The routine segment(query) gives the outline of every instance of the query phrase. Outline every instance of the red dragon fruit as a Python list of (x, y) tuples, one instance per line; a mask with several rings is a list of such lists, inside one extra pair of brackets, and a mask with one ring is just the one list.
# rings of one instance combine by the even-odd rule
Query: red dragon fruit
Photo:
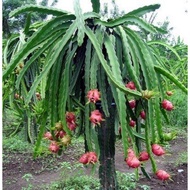
[(144, 110), (143, 109), (140, 113), (140, 115), (142, 119), (146, 119), (146, 114)]
[(131, 119), (129, 123), (129, 126), (133, 127), (137, 124), (136, 123), (135, 121)]
[(55, 132), (55, 136), (58, 138), (63, 138), (66, 134), (67, 133), (63, 130), (59, 131), (57, 131)]
[(97, 156), (95, 152), (89, 152), (88, 160), (88, 164), (89, 163), (95, 164), (98, 160)]
[(158, 178), (159, 179), (165, 181), (163, 180), (167, 180), (171, 177), (170, 176), (166, 171), (162, 170), (158, 170), (156, 173), (156, 175)]
[(74, 123), (76, 121), (76, 117), (74, 113), (72, 112), (66, 112), (66, 121), (70, 123)]
[(84, 154), (80, 157), (79, 162), (83, 164), (87, 164), (88, 163), (88, 159), (89, 153), (86, 153)]
[(53, 140), (53, 136), (52, 135), (49, 131), (45, 133), (44, 136), (45, 139)]
[(131, 109), (135, 108), (136, 104), (136, 101), (134, 100), (130, 100), (129, 102), (130, 108), (131, 106)]
[(76, 123), (67, 123), (68, 128), (72, 131), (74, 131), (76, 129), (77, 125)]
[(140, 162), (136, 156), (131, 157), (133, 156), (129, 157), (126, 159), (126, 162), (129, 167), (136, 168), (140, 166)]
[(125, 86), (127, 86), (125, 87), (131, 89), (132, 90), (136, 90), (136, 87), (133, 81), (128, 82)]
[(146, 161), (150, 158), (149, 154), (145, 151), (144, 151), (140, 153), (139, 157), (139, 161)]
[(92, 89), (94, 90), (90, 90), (87, 94), (87, 97), (89, 102), (96, 103), (99, 99), (100, 101), (100, 91), (99, 93), (98, 89)]
[(90, 164), (95, 164), (98, 160), (97, 156), (95, 152), (88, 152), (84, 154), (80, 157), (79, 162), (83, 164), (87, 164), (92, 163)]
[(163, 109), (164, 109), (168, 111), (174, 110), (172, 109), (174, 108), (171, 102), (167, 100), (163, 100), (161, 104)]
[(97, 125), (99, 125), (101, 121), (105, 120), (102, 118), (102, 114), (98, 111), (100, 110), (95, 110), (91, 112), (90, 121), (95, 125), (99, 124)]
[(52, 141), (49, 147), (49, 150), (53, 153), (57, 153), (59, 150), (59, 145), (56, 143), (58, 142)]
[(130, 157), (134, 157), (135, 155), (134, 151), (130, 148), (129, 147), (127, 151), (128, 153), (128, 159)]
[(161, 156), (165, 154), (165, 152), (163, 148), (159, 145), (157, 144), (153, 144), (152, 147), (152, 152), (157, 156)]

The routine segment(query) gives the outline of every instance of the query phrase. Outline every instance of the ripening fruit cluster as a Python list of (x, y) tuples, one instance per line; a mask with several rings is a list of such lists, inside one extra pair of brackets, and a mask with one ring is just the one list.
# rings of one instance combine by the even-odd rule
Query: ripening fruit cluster
[[(173, 103), (168, 100), (164, 99), (161, 103), (161, 107), (167, 111), (170, 111), (174, 109)], [(154, 91), (150, 91), (146, 90), (142, 92), (142, 97), (146, 99), (150, 99), (152, 97), (156, 94)], [(133, 81), (129, 81), (131, 82), (128, 82), (125, 86), (131, 90), (136, 90), (136, 87)], [(128, 102), (131, 109), (134, 110), (136, 106), (136, 100), (133, 99)], [(141, 118), (145, 120), (146, 118), (146, 114), (144, 110), (141, 110), (140, 115)], [(129, 126), (134, 127), (136, 124), (136, 122), (131, 119), (130, 120)], [(165, 93), (169, 96), (170, 96), (174, 93), (170, 91), (168, 91)]]
[(97, 154), (94, 152), (88, 152), (84, 154), (80, 157), (79, 162), (85, 165), (90, 164), (95, 164), (98, 160)]
[[(145, 151), (140, 153), (139, 158), (137, 158), (137, 157), (132, 149), (128, 149), (128, 157), (126, 158), (126, 162), (129, 167), (136, 168), (140, 166), (142, 160), (143, 161), (147, 161), (149, 158), (149, 154), (146, 152)], [(161, 156), (165, 154), (165, 152), (163, 148), (160, 145), (156, 144), (152, 144), (151, 149), (152, 147), (152, 153), (157, 156)], [(168, 180), (170, 177), (170, 176), (166, 171), (162, 170), (158, 170), (155, 175), (159, 178), (158, 179), (164, 180)], [(170, 101), (165, 99), (161, 103), (161, 107), (167, 111), (170, 111), (174, 109), (173, 105)], [(155, 92), (146, 90), (142, 92), (142, 97), (146, 99), (150, 99), (151, 97), (155, 95)], [(126, 84), (126, 88), (128, 88), (132, 90), (136, 90), (136, 86), (135, 86), (134, 82), (131, 81)], [(131, 109), (134, 110), (136, 106), (136, 100), (133, 99), (128, 102)], [(141, 120), (142, 119), (146, 120), (146, 114), (144, 110), (143, 109), (140, 113)], [(136, 124), (136, 122), (131, 119), (130, 118), (129, 126), (134, 127)], [(169, 97), (170, 96), (173, 94), (171, 91), (167, 91), (166, 93)], [(120, 130), (121, 132), (121, 129)]]
[[(98, 157), (96, 153), (92, 151), (91, 152), (87, 152), (80, 157), (79, 162), (85, 165), (91, 164), (95, 164), (98, 160)], [(91, 113), (89, 120), (90, 120), (90, 122), (94, 125), (92, 126), (100, 125), (101, 122), (104, 121), (102, 113), (98, 110), (93, 110)], [(99, 89), (93, 89), (88, 91), (87, 96), (88, 102), (86, 103), (94, 103), (94, 104), (98, 101), (100, 101), (100, 97), (101, 95), (99, 91), (97, 90)]]
[[(57, 122), (53, 128), (54, 129), (50, 132), (48, 131), (44, 134), (44, 138), (47, 139), (51, 141), (49, 146), (49, 150), (53, 153), (57, 153), (60, 149), (62, 146), (67, 147), (71, 142), (71, 136), (66, 133), (61, 122)], [(76, 117), (74, 113), (72, 112), (66, 112), (66, 118), (67, 126), (70, 131), (75, 131), (75, 130), (77, 126), (76, 121)]]
[[(128, 157), (127, 155), (126, 161), (125, 159), (127, 165), (132, 168), (137, 168), (141, 165), (141, 161), (142, 162), (149, 160), (150, 156), (149, 156), (148, 152), (144, 151), (141, 152), (138, 157), (137, 157), (134, 152), (130, 147), (127, 152), (128, 152)], [(164, 150), (160, 145), (156, 144), (152, 144), (151, 149), (152, 147), (152, 153), (157, 156), (161, 156), (165, 154), (165, 151)], [(166, 180), (170, 178), (170, 175), (166, 172), (163, 170), (159, 170), (156, 172), (156, 176), (159, 178), (157, 179)]]
[[(102, 113), (98, 110), (95, 110), (91, 112), (90, 118), (89, 118), (91, 122), (94, 125), (92, 126), (100, 125), (100, 121), (101, 122), (104, 120), (103, 117)], [(98, 89), (93, 89), (89, 91), (88, 91), (87, 96), (88, 102), (86, 103), (95, 103), (100, 100), (100, 91), (99, 93)]]
[[(49, 148), (50, 152), (56, 153), (60, 150), (60, 146), (68, 146), (71, 142), (71, 136), (67, 135), (62, 126), (61, 122), (59, 122), (55, 124), (55, 128), (53, 136), (50, 132), (46, 132), (44, 136), (45, 138), (50, 140), (51, 142)], [(149, 155), (146, 151), (141, 152), (138, 157), (135, 154), (133, 150), (129, 148), (128, 151), (128, 156), (125, 160), (128, 166), (133, 168), (137, 168), (142, 164), (140, 163), (149, 160), (150, 156)], [(85, 165), (90, 164), (95, 164), (98, 160), (96, 153), (91, 151), (92, 152), (87, 152), (80, 157), (79, 162)], [(104, 121), (102, 113), (97, 109), (92, 111), (89, 119), (93, 125), (93, 126), (100, 125), (101, 122)], [(100, 92), (96, 89), (93, 89), (88, 91), (87, 96), (88, 102), (86, 103), (93, 103), (95, 104), (96, 102), (101, 100), (100, 96), (101, 96)], [(72, 131), (74, 131), (77, 127), (75, 114), (72, 112), (67, 112), (66, 115), (67, 127)], [(157, 144), (153, 144), (152, 147), (152, 153), (156, 155), (157, 156), (161, 156), (165, 154), (165, 152), (161, 146)], [(170, 178), (169, 174), (163, 170), (158, 170), (156, 173), (157, 177), (162, 180), (166, 180)], [(174, 108), (171, 102), (167, 100), (163, 100), (161, 104), (162, 108), (168, 111), (170, 111)], [(149, 91), (145, 90), (146, 91), (143, 91), (142, 95), (145, 99), (149, 99), (155, 94), (153, 91)], [(135, 86), (134, 82), (130, 81), (125, 86), (131, 90), (136, 90), (136, 86)], [(136, 106), (136, 100), (133, 99), (128, 102), (131, 109), (134, 110)], [(141, 110), (139, 117), (144, 120), (146, 119), (146, 114), (144, 110)], [(134, 120), (130, 119), (129, 124), (129, 126), (133, 127), (137, 124)], [(173, 94), (167, 92), (168, 96), (172, 95)], [(120, 127), (120, 131), (121, 133), (121, 129)]]
[[(156, 144), (152, 144), (152, 152), (157, 156), (161, 156), (165, 154), (165, 151), (164, 150), (160, 145)], [(156, 177), (157, 175), (158, 179), (165, 181), (163, 180), (167, 180), (170, 179), (170, 175), (165, 171), (163, 170), (159, 170), (156, 172)]]
[[(136, 90), (136, 87), (133, 81), (128, 82), (125, 86), (127, 88), (131, 90)], [(136, 101), (137, 100), (133, 99), (128, 102), (131, 109), (134, 110), (136, 106)], [(145, 120), (146, 119), (146, 115), (144, 110), (141, 110), (140, 115), (138, 116), (142, 117), (140, 118)], [(136, 123), (136, 121), (135, 121), (131, 119), (130, 119), (129, 124), (130, 125), (128, 126), (135, 127)]]
[[(95, 164), (98, 160), (98, 157), (96, 153), (92, 151), (91, 152), (87, 152), (80, 157), (79, 162), (85, 165), (91, 164)], [(90, 122), (94, 125), (92, 126), (100, 125), (101, 122), (104, 121), (102, 113), (98, 110), (93, 110), (91, 113), (89, 120), (90, 120)], [(87, 96), (88, 102), (86, 103), (94, 103), (94, 104), (98, 101), (100, 100), (100, 96), (101, 96), (99, 91), (97, 90), (99, 89), (93, 89), (89, 91), (88, 90)]]
[[(21, 94), (16, 93), (14, 94), (14, 98), (18, 100), (21, 99), (22, 101), (23, 97), (19, 95)], [(41, 100), (41, 94), (38, 92), (36, 92), (35, 95), (37, 100)]]

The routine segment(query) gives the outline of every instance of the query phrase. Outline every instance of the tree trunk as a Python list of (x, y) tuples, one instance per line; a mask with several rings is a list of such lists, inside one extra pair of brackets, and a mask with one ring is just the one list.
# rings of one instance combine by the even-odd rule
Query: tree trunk
[(103, 115), (105, 119), (106, 120), (101, 123), (101, 127), (98, 127), (98, 138), (100, 149), (100, 155), (99, 159), (100, 163), (99, 172), (99, 176), (101, 187), (100, 189), (103, 190), (116, 190), (118, 189), (118, 185), (116, 176), (115, 165), (115, 131), (114, 127), (115, 115), (115, 106), (110, 108), (110, 117), (105, 117), (105, 116), (101, 108), (98, 108), (99, 110)]

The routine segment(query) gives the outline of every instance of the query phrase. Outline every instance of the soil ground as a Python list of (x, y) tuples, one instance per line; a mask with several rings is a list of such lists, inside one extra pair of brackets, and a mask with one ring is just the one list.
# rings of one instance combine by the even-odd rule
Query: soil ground
[[(29, 183), (36, 189), (39, 189), (39, 186), (50, 183), (60, 178), (60, 170), (58, 170), (60, 163), (64, 161), (74, 163), (80, 156), (79, 152), (72, 146), (70, 146), (61, 157), (55, 157), (55, 155), (49, 155), (48, 161), (42, 158), (33, 159), (31, 154), (12, 153), (4, 151), (3, 154), (3, 190), (20, 190), (24, 187), (27, 187)], [(179, 156), (187, 151), (187, 138), (183, 136), (179, 136), (174, 140), (170, 142), (171, 146), (169, 145), (167, 154), (161, 157), (155, 157), (158, 168), (165, 170), (171, 174), (172, 180), (168, 180), (167, 182), (163, 182), (157, 179), (152, 173), (151, 169), (151, 165), (149, 161), (146, 164), (146, 171), (151, 175), (151, 180), (147, 179), (142, 175), (140, 175), (140, 179), (138, 183), (143, 185), (144, 184), (150, 186), (152, 190), (187, 190), (187, 163), (178, 162)], [(133, 169), (129, 169), (123, 159), (123, 155), (122, 148), (118, 143), (116, 149), (115, 164), (116, 162), (116, 170), (122, 172), (133, 172)], [(32, 174), (32, 179), (27, 183), (27, 178), (23, 179), (23, 176), (27, 176), (28, 174)]]

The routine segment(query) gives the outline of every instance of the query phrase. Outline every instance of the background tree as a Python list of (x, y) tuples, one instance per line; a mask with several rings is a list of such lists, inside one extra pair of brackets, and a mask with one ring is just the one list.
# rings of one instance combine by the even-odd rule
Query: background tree
[[(27, 18), (27, 16), (26, 14), (15, 16), (17, 17), (11, 18), (9, 17), (9, 13), (15, 9), (24, 5), (29, 5), (27, 4), (35, 5), (37, 4), (36, 0), (3, 0), (2, 6), (3, 20), (3, 36), (6, 37), (10, 36), (11, 32), (12, 33), (18, 32), (21, 28), (23, 28)], [(46, 19), (46, 15), (42, 14), (33, 14), (32, 17), (32, 23)], [(39, 5), (46, 6), (48, 5), (48, 0), (42, 0), (39, 4)], [(52, 6), (54, 6), (57, 2), (57, 0), (54, 0), (51, 5)]]
[(152, 40), (159, 41), (161, 40), (169, 44), (171, 44), (172, 36), (171, 32), (173, 29), (173, 27), (170, 27), (170, 23), (167, 17), (166, 18), (163, 22), (159, 22), (155, 23), (155, 19), (156, 19), (158, 13), (150, 13), (152, 14), (148, 13), (150, 14), (146, 14), (143, 16), (143, 20), (144, 18), (148, 23), (153, 24), (158, 26), (160, 30), (160, 32), (156, 34), (146, 33), (146, 31), (143, 31), (142, 35), (144, 35), (143, 38), (148, 40), (148, 41)]
[(116, 0), (112, 0), (112, 1), (111, 7), (108, 6), (108, 3), (104, 3), (103, 6), (102, 10), (101, 11), (101, 16), (104, 17), (102, 18), (106, 20), (107, 19), (114, 19), (119, 17), (125, 14), (125, 13), (124, 11), (120, 11), (118, 6), (115, 1)]

